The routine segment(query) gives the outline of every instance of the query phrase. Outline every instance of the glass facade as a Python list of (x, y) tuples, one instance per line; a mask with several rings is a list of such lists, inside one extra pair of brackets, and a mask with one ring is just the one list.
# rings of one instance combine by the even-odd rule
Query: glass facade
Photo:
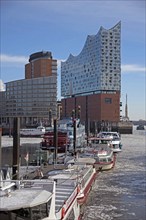
[(5, 97), (5, 91), (0, 91), (0, 124), (4, 122), (5, 121), (4, 118), (6, 110)]
[(27, 123), (34, 122), (34, 120), (42, 119), (50, 117), (49, 116), (49, 111), (51, 108), (53, 116), (56, 116), (57, 112), (57, 77), (55, 76), (50, 76), (48, 77), (43, 77), (28, 79), (19, 80), (6, 83), (6, 117), (25, 117), (25, 122)]
[(95, 91), (97, 94), (99, 90), (101, 93), (105, 91), (121, 91), (121, 57), (120, 53), (121, 49), (120, 47), (121, 41), (121, 24), (120, 22), (112, 28), (107, 30), (101, 27), (99, 31), (96, 35), (89, 35), (82, 50), (78, 56), (70, 55), (66, 61), (61, 63), (61, 95), (64, 97), (81, 94), (80, 95)]

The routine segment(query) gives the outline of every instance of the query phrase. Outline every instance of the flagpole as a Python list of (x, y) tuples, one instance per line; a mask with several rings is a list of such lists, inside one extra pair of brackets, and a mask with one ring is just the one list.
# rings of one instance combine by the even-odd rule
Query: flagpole
[(27, 162), (27, 171), (28, 169), (28, 160)]
[(29, 154), (28, 151), (24, 159), (26, 160), (26, 166), (27, 164), (26, 171), (28, 171), (28, 164), (29, 158)]

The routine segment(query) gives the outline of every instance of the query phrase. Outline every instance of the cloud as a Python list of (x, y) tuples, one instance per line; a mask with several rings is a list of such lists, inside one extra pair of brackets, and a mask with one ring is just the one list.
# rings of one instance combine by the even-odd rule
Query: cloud
[[(84, 22), (90, 20), (90, 26), (91, 24), (92, 18), (98, 21), (100, 17), (105, 21), (105, 24), (107, 24), (107, 18), (113, 18), (113, 13), (110, 12), (114, 12), (114, 17), (116, 17), (118, 22), (120, 17), (121, 17), (125, 20), (129, 19), (133, 21), (134, 22), (140, 22), (145, 23), (144, 19), (145, 11), (145, 5), (144, 1), (123, 1), (119, 1), (111, 0), (107, 0), (103, 3), (102, 1), (90, 1), (86, 1), (86, 5), (83, 1), (60, 1), (62, 2), (56, 1), (45, 1), (44, 0), (43, 5), (41, 1), (35, 1), (35, 3), (32, 1), (29, 2), (29, 6), (35, 8), (35, 11), (40, 11), (41, 9), (45, 15), (48, 14), (48, 10), (52, 17), (53, 14), (60, 16), (65, 19), (64, 22), (68, 22), (68, 19), (66, 19), (66, 16), (69, 16), (69, 21), (70, 23), (71, 19), (77, 19), (79, 23), (80, 21), (79, 19), (84, 20)], [(40, 19), (44, 19), (47, 17), (43, 16), (38, 18)], [(27, 6), (28, 7), (28, 3), (25, 3)], [(138, 16), (132, 16), (136, 14)], [(106, 12), (108, 13), (102, 13), (104, 12), (102, 11)], [(37, 19), (36, 16), (35, 19)], [(32, 17), (32, 12), (31, 15)]]
[(5, 85), (1, 79), (0, 80), (0, 91), (5, 91)]
[[(2, 54), (1, 53), (0, 58), (1, 63), (15, 63), (18, 64), (16, 63), (24, 64), (28, 63), (29, 57), (21, 56), (14, 56), (10, 55)], [(61, 66), (61, 62), (63, 62), (66, 60), (57, 59), (57, 64), (60, 69)]]
[(146, 68), (142, 66), (134, 64), (123, 64), (122, 66), (121, 64), (121, 69), (122, 73), (124, 73), (137, 72), (137, 73), (142, 72), (142, 73), (146, 72)]
[[(28, 59), (30, 58), (23, 56), (15, 56), (3, 54), (1, 54), (0, 57), (1, 63), (21, 64), (25, 64), (28, 63)], [(138, 72), (136, 73), (142, 72), (142, 73), (146, 72), (146, 68), (142, 66), (135, 64), (122, 64), (121, 67), (122, 74), (123, 73)], [(64, 62), (65, 60), (58, 59), (57, 61), (58, 69), (62, 68), (61, 67), (61, 62)]]
[(15, 56), (3, 54), (1, 54), (0, 57), (1, 63), (14, 63), (19, 64), (17, 63), (26, 64), (28, 61), (28, 57), (22, 56)]

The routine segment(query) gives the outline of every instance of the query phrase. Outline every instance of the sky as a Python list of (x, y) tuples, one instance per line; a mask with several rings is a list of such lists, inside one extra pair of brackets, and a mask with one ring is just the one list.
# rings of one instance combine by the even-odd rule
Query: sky
[(128, 114), (130, 120), (146, 119), (146, 95), (146, 50), (146, 30), (145, 26), (146, 14), (146, 1), (144, 0), (91, 0), (76, 0), (72, 1), (52, 0), (0, 0), (0, 27), (0, 57), (1, 63), (0, 74), (0, 78), (4, 83), (25, 78), (25, 66), (28, 62), (29, 56), (33, 53), (44, 50), (45, 51), (51, 51), (54, 59), (58, 59), (58, 99), (60, 99), (60, 62), (67, 60), (70, 53), (76, 56), (80, 53), (86, 41), (87, 35), (96, 35), (102, 25), (106, 30), (111, 28), (121, 21), (121, 101), (123, 105), (121, 114), (125, 115), (126, 94), (127, 94)]

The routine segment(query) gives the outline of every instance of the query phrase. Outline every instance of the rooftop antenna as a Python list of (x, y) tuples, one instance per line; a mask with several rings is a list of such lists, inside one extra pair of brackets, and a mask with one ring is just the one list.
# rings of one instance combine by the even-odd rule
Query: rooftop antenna
[(128, 111), (127, 98), (127, 93), (126, 95), (126, 99), (125, 112), (125, 117), (128, 118)]

